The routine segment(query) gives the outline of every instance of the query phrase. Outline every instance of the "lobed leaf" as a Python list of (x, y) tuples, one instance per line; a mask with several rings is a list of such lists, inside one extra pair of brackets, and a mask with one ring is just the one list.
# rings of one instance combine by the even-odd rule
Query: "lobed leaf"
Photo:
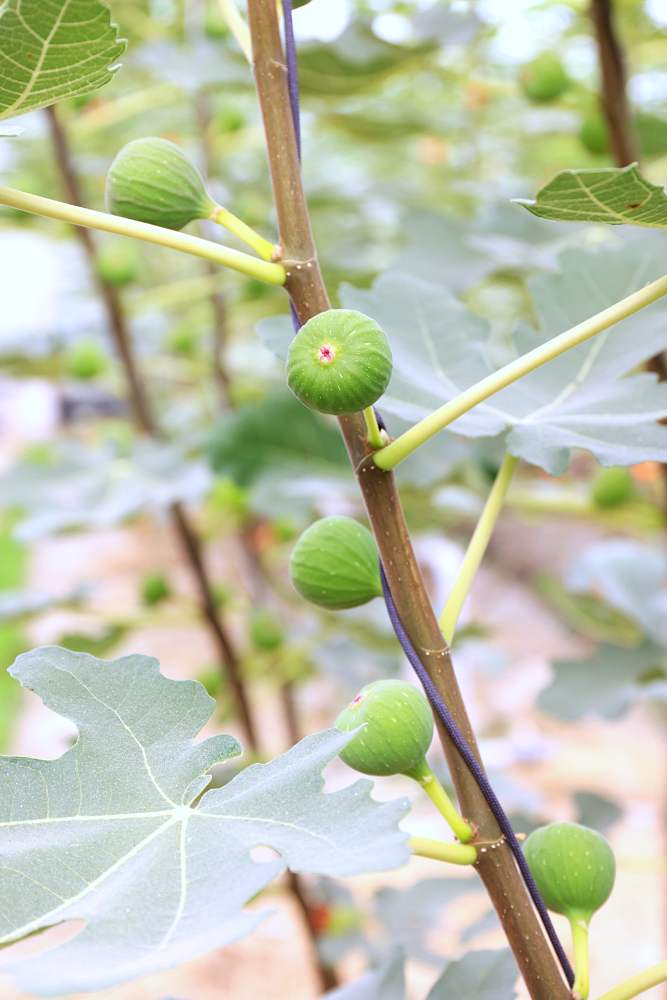
[[(49, 708), (72, 719), (79, 729), (78, 741), (54, 762), (14, 757), (0, 758), (0, 890), (4, 902), (0, 917), (0, 946), (15, 942), (54, 924), (82, 919), (85, 928), (64, 944), (8, 966), (22, 989), (44, 996), (99, 989), (157, 969), (171, 967), (250, 932), (262, 915), (243, 912), (245, 904), (287, 867), (295, 871), (340, 876), (398, 866), (407, 859), (406, 835), (396, 826), (408, 808), (404, 800), (380, 804), (370, 798), (371, 783), (363, 780), (332, 794), (323, 794), (321, 772), (351, 737), (333, 730), (310, 736), (270, 763), (248, 767), (223, 787), (205, 792), (211, 766), (237, 756), (241, 749), (234, 737), (222, 735), (194, 742), (215, 704), (197, 681), (175, 682), (160, 675), (156, 660), (138, 654), (110, 662), (50, 646), (20, 656), (11, 672), (23, 685), (39, 694)], [(259, 845), (271, 847), (280, 857), (262, 864), (252, 860), (251, 849)]]
[(6, 0), (0, 11), (0, 119), (8, 118), (98, 89), (111, 80), (117, 68), (115, 63), (125, 49), (125, 42), (119, 39), (116, 27), (112, 24), (108, 6), (100, 0)]
[(667, 228), (667, 196), (663, 187), (652, 184), (641, 176), (636, 163), (622, 168), (587, 169), (562, 171), (538, 193), (535, 200), (516, 200), (534, 215), (548, 220), (605, 223), (615, 225), (627, 224), (656, 228)]

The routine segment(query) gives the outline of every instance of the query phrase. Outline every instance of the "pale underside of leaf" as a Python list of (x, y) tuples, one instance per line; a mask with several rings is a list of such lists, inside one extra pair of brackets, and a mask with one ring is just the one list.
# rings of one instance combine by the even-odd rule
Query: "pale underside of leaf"
[(634, 164), (623, 168), (608, 168), (563, 171), (539, 191), (534, 201), (518, 200), (519, 204), (538, 217), (558, 221), (594, 222), (618, 225), (627, 224), (655, 228), (667, 228), (667, 197), (664, 189), (645, 180)]
[(119, 39), (116, 28), (112, 25), (108, 6), (100, 0), (8, 0), (0, 9), (0, 120), (50, 105), (58, 101), (96, 90), (111, 80), (117, 67), (115, 63), (125, 49), (125, 43)]
[[(80, 733), (76, 744), (56, 761), (0, 757), (0, 947), (63, 921), (84, 920), (84, 929), (61, 946), (8, 967), (23, 989), (39, 995), (57, 995), (96, 989), (181, 962), (250, 932), (262, 915), (243, 911), (246, 903), (286, 868), (325, 875), (347, 875), (397, 866), (407, 859), (406, 835), (397, 828), (407, 803), (376, 803), (369, 797), (370, 782), (362, 781), (332, 794), (322, 794), (322, 771), (350, 737), (335, 730), (311, 736), (271, 763), (248, 767), (225, 786), (202, 794), (210, 780), (207, 770), (241, 752), (232, 736), (215, 736), (197, 744), (193, 741), (211, 714), (213, 702), (197, 682), (173, 682), (160, 675), (156, 661), (140, 655), (109, 661), (48, 647), (19, 657), (11, 673), (42, 698), (50, 708), (74, 720)], [(277, 860), (256, 864), (249, 852), (259, 844), (275, 849)]]

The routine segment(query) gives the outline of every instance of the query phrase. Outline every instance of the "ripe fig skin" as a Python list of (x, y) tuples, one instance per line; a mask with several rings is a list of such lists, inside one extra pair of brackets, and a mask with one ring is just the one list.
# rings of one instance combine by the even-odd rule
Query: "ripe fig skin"
[(209, 218), (216, 210), (216, 204), (208, 195), (201, 175), (178, 145), (162, 138), (150, 137), (131, 141), (119, 151), (108, 172), (106, 186), (106, 204), (109, 212), (130, 219), (160, 226), (167, 229), (180, 230), (195, 219)]
[(356, 607), (366, 603), (381, 594), (378, 557), (374, 539), (367, 528), (350, 517), (332, 516), (315, 522), (298, 539), (290, 557), (290, 576), (295, 589), (309, 602), (331, 610), (341, 610)]
[(337, 415), (361, 411), (376, 402), (388, 386), (392, 369), (391, 349), (385, 334), (373, 319), (355, 310), (332, 309), (311, 318), (299, 331), (291, 343), (287, 363), (287, 380), (289, 388), (305, 405), (320, 412)]
[(354, 769), (368, 775), (381, 776), (411, 773), (419, 768), (432, 741), (434, 725), (431, 709), (425, 696), (415, 687), (400, 680), (389, 679), (374, 682), (363, 688), (336, 720), (335, 727), (343, 732), (363, 727), (340, 753), (341, 759)]
[(613, 888), (615, 877), (615, 859), (610, 845), (600, 833), (582, 825), (568, 822), (560, 822), (539, 828), (530, 834), (524, 845), (524, 854), (534, 878), (548, 908), (567, 917), (572, 921), (582, 921), (587, 924), (595, 912), (606, 902)]

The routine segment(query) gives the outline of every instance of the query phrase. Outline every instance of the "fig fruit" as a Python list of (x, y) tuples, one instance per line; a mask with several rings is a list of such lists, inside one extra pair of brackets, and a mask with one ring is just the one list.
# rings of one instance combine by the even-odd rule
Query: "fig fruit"
[(597, 507), (605, 509), (620, 506), (630, 501), (635, 493), (635, 485), (630, 471), (624, 467), (612, 467), (599, 470), (592, 483), (591, 494), (592, 499)]
[(72, 377), (83, 380), (88, 380), (100, 375), (106, 370), (108, 363), (107, 357), (103, 349), (98, 342), (92, 339), (82, 339), (72, 344), (66, 354), (65, 361), (67, 373)]
[(374, 320), (356, 310), (332, 309), (319, 314), (309, 320), (299, 331), (291, 343), (287, 363), (287, 381), (292, 392), (308, 407), (328, 414), (345, 414), (359, 411), (373, 404), (386, 389), (390, 379), (392, 367), (391, 351), (386, 336)]
[(390, 679), (374, 682), (364, 687), (336, 719), (335, 728), (345, 732), (364, 726), (339, 754), (343, 761), (356, 770), (371, 775), (409, 774), (418, 771), (433, 738), (433, 717), (428, 701), (418, 689), (403, 681)]
[(155, 572), (149, 574), (144, 577), (141, 583), (141, 598), (144, 605), (149, 606), (153, 606), (158, 604), (167, 599), (171, 594), (171, 588), (168, 579), (161, 573)]
[(568, 822), (560, 822), (539, 828), (531, 833), (524, 844), (524, 854), (534, 878), (548, 908), (567, 917), (572, 921), (588, 923), (595, 912), (606, 902), (613, 888), (615, 876), (615, 859), (609, 843), (601, 834), (585, 826)]
[(609, 137), (607, 125), (601, 113), (595, 112), (585, 118), (582, 122), (579, 132), (579, 139), (586, 150), (595, 155), (601, 155), (609, 152)]
[(258, 610), (252, 614), (249, 625), (249, 636), (256, 649), (271, 652), (281, 647), (284, 641), (284, 630), (279, 620), (270, 611)]
[(113, 214), (178, 231), (194, 220), (208, 218), (215, 214), (218, 207), (208, 194), (200, 173), (178, 146), (162, 138), (150, 137), (132, 141), (120, 150), (109, 169), (106, 186), (106, 202), (108, 210)]
[(338, 610), (359, 606), (380, 595), (382, 591), (379, 573), (378, 555), (373, 537), (368, 529), (349, 517), (331, 516), (315, 522), (299, 538), (292, 552), (289, 569), (292, 582), (296, 590), (308, 601), (324, 608)]
[(97, 256), (95, 265), (98, 276), (106, 283), (119, 287), (129, 284), (138, 279), (141, 271), (141, 263), (139, 254), (133, 242), (129, 240), (112, 242), (100, 250)]
[(531, 101), (535, 103), (549, 103), (558, 99), (569, 86), (570, 80), (559, 56), (555, 52), (546, 51), (541, 53), (521, 68), (520, 79), (524, 94)]

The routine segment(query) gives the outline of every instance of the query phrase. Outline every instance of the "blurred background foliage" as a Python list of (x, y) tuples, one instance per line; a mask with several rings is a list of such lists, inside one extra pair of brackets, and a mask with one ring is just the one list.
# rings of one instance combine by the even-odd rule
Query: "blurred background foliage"
[[(198, 610), (187, 572), (158, 541), (123, 592), (113, 589), (113, 565), (89, 560), (83, 576), (40, 570), (43, 544), (57, 537), (95, 539), (95, 532), (129, 526), (139, 547), (151, 518), (161, 539), (174, 503), (187, 506), (206, 551), (215, 610), (227, 627), (252, 701), (282, 703), (290, 739), (330, 719), (359, 684), (402, 669), (381, 602), (337, 616), (308, 609), (290, 588), (285, 567), (294, 538), (317, 514), (362, 513), (336, 426), (298, 405), (285, 390), (281, 366), (255, 334), (257, 323), (286, 311), (282, 291), (162, 249), (96, 234), (94, 269), (69, 228), (4, 209), (0, 214), (0, 668), (42, 637), (104, 656), (135, 647), (139, 630), (193, 624)], [(599, 95), (598, 55), (584, 0), (409, 2), (402, 0), (314, 0), (296, 12), (304, 119), (304, 176), (326, 279), (335, 301), (341, 281), (366, 288), (389, 266), (437, 280), (489, 321), (501, 347), (519, 324), (535, 324), (527, 279), (553, 270), (559, 250), (652, 239), (590, 226), (561, 226), (536, 220), (510, 203), (511, 197), (530, 197), (560, 169), (614, 164)], [(501, 581), (520, 579), (575, 638), (582, 655), (557, 659), (539, 697), (539, 712), (568, 721), (591, 714), (616, 720), (646, 697), (656, 706), (666, 694), (664, 495), (662, 472), (654, 463), (604, 473), (582, 452), (558, 482), (536, 469), (522, 468), (508, 502), (509, 542), (492, 548), (489, 562)], [(88, 206), (103, 207), (105, 174), (117, 150), (132, 138), (158, 134), (181, 144), (200, 166), (215, 197), (270, 239), (276, 233), (260, 120), (249, 71), (212, 0), (111, 0), (113, 13), (129, 43), (122, 67), (106, 90), (59, 107), (58, 113)], [(401, 468), (399, 480), (435, 600), (442, 601), (498, 463), (498, 442), (445, 435)], [(629, 96), (644, 176), (658, 184), (667, 178), (667, 12), (660, 0), (617, 0), (615, 17), (627, 55)], [(45, 112), (27, 115), (20, 138), (0, 141), (0, 168), (4, 185), (67, 200)], [(122, 364), (99, 292), (98, 280), (114, 290), (124, 314), (141, 379), (161, 433), (150, 440), (136, 428)], [(474, 601), (457, 639), (457, 661), (482, 687), (505, 667), (508, 655), (494, 644), (494, 628)], [(334, 961), (363, 937), (351, 898), (340, 887), (323, 886), (320, 934), (327, 961)], [(511, 706), (479, 707), (492, 768), (500, 767), (513, 738)], [(214, 652), (187, 666), (219, 700), (221, 725), (235, 729), (234, 704)], [(621, 808), (612, 797), (574, 786), (573, 815), (602, 826), (616, 821)], [(19, 694), (0, 669), (0, 747), (6, 750), (22, 729)], [(502, 790), (526, 830), (547, 808), (517, 781)], [(396, 901), (388, 888), (375, 898), (380, 924), (394, 941)], [(516, 560), (516, 539), (525, 531), (534, 542), (533, 560)], [(426, 921), (430, 885), (411, 888)], [(423, 954), (424, 942), (413, 926), (405, 946)], [(538, 539), (556, 530), (570, 541), (543, 546)], [(546, 752), (539, 741), (508, 759)], [(280, 737), (262, 735), (262, 750), (279, 748)]]

